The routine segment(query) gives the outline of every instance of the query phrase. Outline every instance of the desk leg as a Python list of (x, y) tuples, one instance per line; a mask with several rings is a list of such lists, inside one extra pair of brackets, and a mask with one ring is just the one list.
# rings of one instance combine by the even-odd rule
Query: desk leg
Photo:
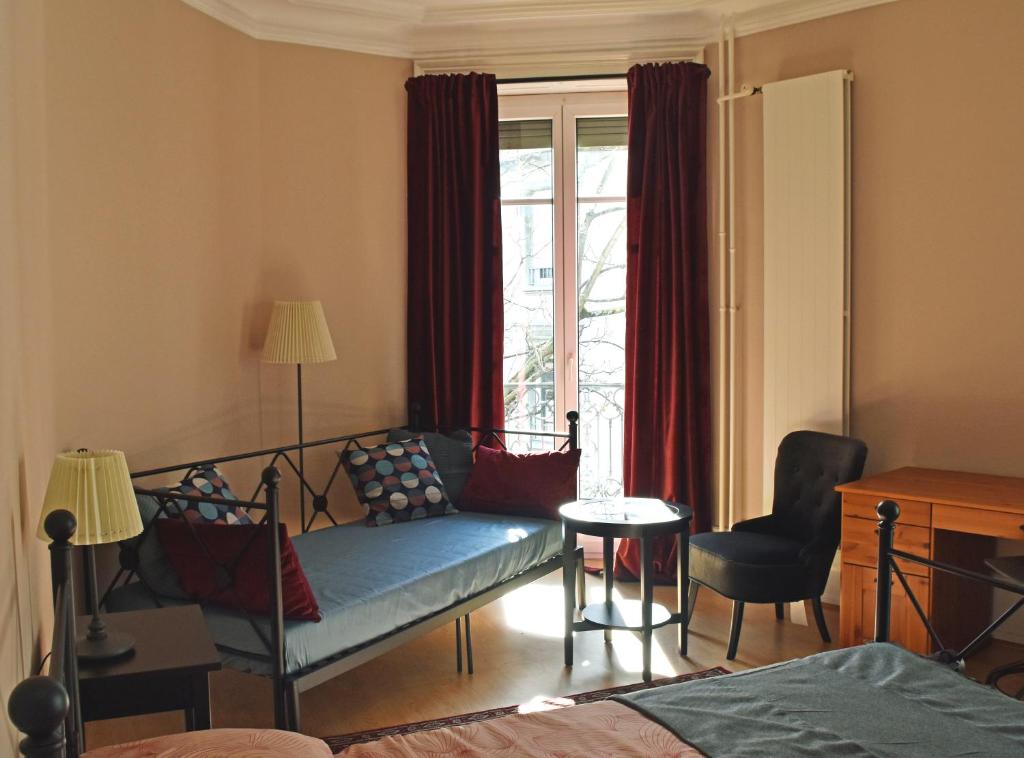
[(677, 540), (677, 610), (681, 617), (678, 632), (678, 638), (679, 652), (681, 656), (686, 656), (688, 652), (688, 632), (689, 616), (688, 607), (689, 581), (689, 528), (679, 533)]
[(653, 595), (653, 560), (651, 538), (646, 536), (641, 539), (641, 561), (642, 625), (643, 655), (643, 680), (647, 682), (651, 681), (652, 617)]
[[(603, 537), (603, 574), (604, 576), (605, 604), (610, 606), (613, 600), (613, 579), (614, 557), (614, 538), (610, 537)], [(606, 643), (611, 643), (612, 630), (604, 629), (604, 639)]]
[(571, 667), (573, 663), (573, 625), (575, 609), (575, 592), (577, 533), (567, 525), (564, 525), (563, 550), (563, 575), (565, 631), (564, 646), (564, 665)]
[(208, 673), (194, 674), (191, 681), (192, 693), (192, 708), (186, 710), (186, 725), (187, 731), (211, 729), (211, 716)]

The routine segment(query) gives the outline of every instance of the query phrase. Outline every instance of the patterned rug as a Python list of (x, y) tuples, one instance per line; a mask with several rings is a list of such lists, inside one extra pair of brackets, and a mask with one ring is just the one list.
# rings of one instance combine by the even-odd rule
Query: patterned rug
[(351, 745), (363, 743), (389, 736), (394, 736), (455, 726), (493, 719), (518, 713), (579, 705), (604, 700), (612, 696), (689, 681), (708, 678), (730, 673), (726, 668), (716, 667), (668, 678), (597, 690), (561, 698), (539, 698), (526, 704), (510, 706), (359, 732), (350, 734), (324, 738), (333, 753), (337, 754)]

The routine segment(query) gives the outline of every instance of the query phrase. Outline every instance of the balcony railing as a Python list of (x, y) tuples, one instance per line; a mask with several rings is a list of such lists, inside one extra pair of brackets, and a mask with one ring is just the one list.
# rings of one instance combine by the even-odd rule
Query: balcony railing
[[(582, 452), (580, 475), (580, 497), (610, 497), (622, 494), (624, 384), (619, 383), (580, 383), (578, 408), (580, 415), (579, 441)], [(550, 382), (530, 382), (504, 384), (507, 424), (513, 428), (551, 431), (555, 429), (554, 383)], [(511, 450), (521, 452), (550, 449), (549, 438), (523, 436), (513, 442)]]

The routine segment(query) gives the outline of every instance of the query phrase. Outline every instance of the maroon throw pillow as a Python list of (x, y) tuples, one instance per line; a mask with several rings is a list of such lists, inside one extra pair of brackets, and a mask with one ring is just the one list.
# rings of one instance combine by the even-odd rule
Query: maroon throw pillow
[[(269, 530), (262, 526), (195, 523), (191, 525), (180, 519), (158, 519), (156, 525), (160, 542), (185, 591), (191, 598), (230, 608), (265, 615), (270, 614)], [(284, 617), (292, 619), (319, 621), (321, 617), (318, 605), (287, 532), (286, 526), (279, 525)], [(232, 566), (233, 583), (227, 587), (227, 576), (218, 565)], [(203, 546), (196, 540), (195, 535), (202, 540)]]
[(577, 475), (581, 454), (581, 450), (519, 454), (482, 447), (477, 448), (477, 456), (469, 480), (462, 493), (459, 510), (491, 513), (510, 514), (559, 520), (558, 507), (577, 498)]

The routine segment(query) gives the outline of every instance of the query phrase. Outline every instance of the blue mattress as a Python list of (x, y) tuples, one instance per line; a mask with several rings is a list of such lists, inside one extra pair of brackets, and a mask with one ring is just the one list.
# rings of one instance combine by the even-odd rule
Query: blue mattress
[[(367, 528), (361, 521), (295, 536), (292, 541), (323, 615), (321, 622), (285, 621), (285, 671), (292, 673), (332, 655), (363, 644), (410, 623), (420, 620), (531, 568), (561, 552), (561, 523), (531, 518), (469, 513), (458, 514), (377, 528)], [(264, 655), (266, 649), (244, 615), (220, 608), (208, 607), (203, 611), (215, 643), (238, 652), (223, 655), (226, 665), (257, 674), (270, 674), (269, 666), (244, 654)], [(114, 590), (108, 599), (108, 610), (116, 612), (154, 606), (154, 601), (138, 582)], [(258, 621), (269, 635), (269, 624), (262, 617)], [(161, 600), (163, 605), (177, 604)]]

